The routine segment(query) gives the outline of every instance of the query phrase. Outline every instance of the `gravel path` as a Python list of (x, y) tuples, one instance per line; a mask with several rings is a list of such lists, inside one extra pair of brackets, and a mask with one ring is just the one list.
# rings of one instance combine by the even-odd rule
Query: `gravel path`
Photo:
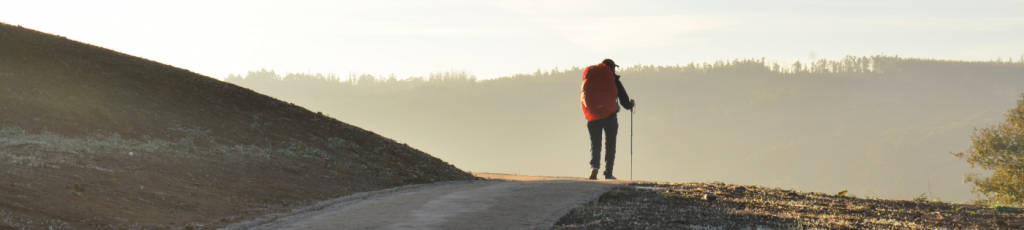
[(610, 189), (628, 181), (592, 181), (576, 178), (538, 177), (479, 173), (475, 176), (492, 179), (492, 180), (453, 182), (411, 186), (357, 194), (322, 202), (311, 207), (293, 211), (292, 213), (266, 217), (256, 220), (229, 226), (228, 229), (548, 229), (573, 207), (594, 199)]

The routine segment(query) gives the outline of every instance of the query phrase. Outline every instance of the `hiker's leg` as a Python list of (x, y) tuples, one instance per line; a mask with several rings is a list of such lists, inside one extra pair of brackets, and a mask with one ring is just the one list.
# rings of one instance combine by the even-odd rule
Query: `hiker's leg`
[(605, 158), (606, 166), (605, 175), (611, 175), (613, 168), (615, 159), (616, 149), (616, 140), (618, 127), (617, 118), (613, 116), (614, 117), (607, 118), (604, 124), (604, 129), (606, 137), (606, 153)]
[(591, 145), (591, 159), (589, 163), (593, 169), (600, 169), (601, 142), (602, 132), (601, 120), (596, 121), (591, 121), (587, 123), (587, 126), (589, 133)]

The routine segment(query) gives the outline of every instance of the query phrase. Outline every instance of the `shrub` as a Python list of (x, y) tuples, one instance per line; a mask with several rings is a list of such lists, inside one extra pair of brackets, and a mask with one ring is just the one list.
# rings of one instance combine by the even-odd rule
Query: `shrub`
[(966, 160), (972, 168), (977, 167), (987, 170), (993, 170), (991, 176), (985, 177), (979, 174), (969, 174), (964, 178), (965, 183), (972, 183), (974, 193), (985, 202), (991, 203), (1018, 204), (1024, 203), (1024, 99), (1017, 100), (1017, 107), (1009, 110), (1004, 123), (975, 130), (971, 137), (972, 145), (967, 151), (952, 154), (959, 158)]

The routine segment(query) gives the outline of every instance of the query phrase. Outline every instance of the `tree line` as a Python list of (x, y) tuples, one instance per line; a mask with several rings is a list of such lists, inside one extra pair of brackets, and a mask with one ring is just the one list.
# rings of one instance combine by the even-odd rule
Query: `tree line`
[[(709, 63), (691, 63), (684, 65), (641, 65), (627, 66), (618, 70), (622, 74), (633, 74), (643, 77), (666, 77), (705, 74), (730, 73), (765, 74), (864, 74), (895, 73), (923, 68), (946, 67), (962, 68), (969, 67), (977, 69), (1003, 66), (1008, 67), (1018, 67), (1024, 64), (1024, 54), (1017, 61), (1010, 57), (1005, 61), (1001, 58), (991, 61), (969, 61), (910, 58), (896, 56), (877, 55), (860, 57), (848, 56), (838, 60), (821, 59), (808, 63), (795, 62), (789, 65), (783, 65), (776, 62), (769, 63), (764, 59), (746, 59), (722, 60)], [(544, 77), (582, 74), (582, 67), (573, 67), (566, 69), (554, 69), (547, 71), (538, 70), (533, 73), (514, 75), (482, 80), (464, 70), (456, 70), (432, 73), (427, 76), (416, 76), (400, 79), (393, 74), (388, 76), (365, 74), (350, 74), (344, 78), (331, 73), (287, 73), (282, 76), (274, 71), (265, 69), (249, 71), (245, 74), (229, 74), (224, 81), (249, 85), (262, 83), (323, 84), (346, 85), (368, 87), (383, 85), (402, 87), (435, 84), (458, 84), (506, 80), (511, 78)]]

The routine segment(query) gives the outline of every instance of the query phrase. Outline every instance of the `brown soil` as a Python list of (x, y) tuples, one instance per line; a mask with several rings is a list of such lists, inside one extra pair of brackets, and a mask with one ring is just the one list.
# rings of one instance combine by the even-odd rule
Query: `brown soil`
[[(572, 210), (557, 223), (555, 229), (758, 229), (762, 227), (782, 229), (1024, 229), (1024, 218), (1019, 209), (1005, 207), (994, 209), (979, 205), (957, 204), (934, 201), (919, 201), (864, 199), (813, 192), (809, 193), (752, 186), (742, 186), (719, 183), (688, 183), (676, 184), (654, 183), (640, 183), (613, 189), (602, 196), (595, 202)], [(711, 202), (702, 197), (707, 193), (717, 194), (717, 199)]]
[[(72, 151), (52, 147), (52, 143), (0, 143), (0, 229), (35, 229), (47, 227), (71, 229), (110, 228), (176, 229), (187, 228), (212, 228), (270, 213), (281, 212), (317, 201), (359, 192), (412, 184), (473, 179), (471, 175), (421, 151), (335, 119), (237, 86), (181, 69), (37, 31), (0, 23), (0, 127), (21, 127), (33, 135), (50, 134), (82, 140), (98, 140), (114, 136), (131, 143), (143, 143), (160, 140), (191, 146), (184, 152), (147, 152), (107, 149)], [(225, 146), (244, 146), (266, 150), (261, 153), (223, 153), (215, 150)], [(33, 159), (30, 163), (17, 159)]]

